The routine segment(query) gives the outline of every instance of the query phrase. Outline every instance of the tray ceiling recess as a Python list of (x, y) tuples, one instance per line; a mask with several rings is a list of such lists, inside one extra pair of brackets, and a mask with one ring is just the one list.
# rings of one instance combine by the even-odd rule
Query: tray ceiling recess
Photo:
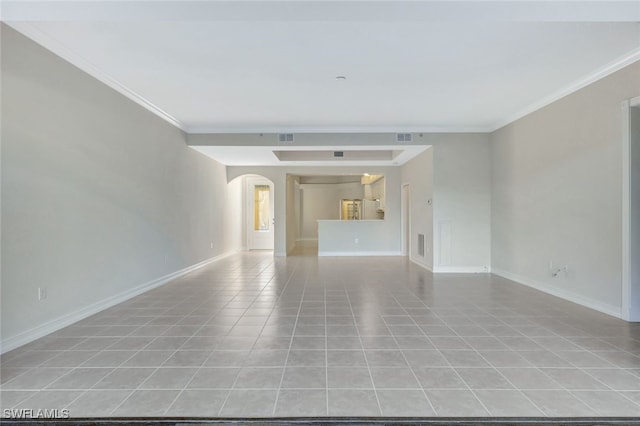
[(418, 134), (414, 137), (405, 134), (400, 138), (394, 133), (332, 133), (273, 134), (261, 133), (259, 134), (193, 134), (188, 136), (188, 146), (226, 165), (240, 166), (313, 165), (335, 165), (356, 166), (366, 165), (389, 166), (402, 165), (430, 147), (427, 134)]

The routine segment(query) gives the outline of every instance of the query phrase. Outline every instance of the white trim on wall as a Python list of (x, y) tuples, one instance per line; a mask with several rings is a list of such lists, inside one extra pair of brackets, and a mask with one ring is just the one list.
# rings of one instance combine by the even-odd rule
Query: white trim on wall
[(472, 127), (458, 126), (444, 127), (434, 126), (418, 127), (414, 126), (396, 127), (325, 127), (321, 128), (307, 127), (262, 127), (228, 128), (205, 126), (186, 126), (175, 117), (154, 104), (136, 92), (130, 89), (109, 75), (101, 71), (52, 37), (28, 22), (4, 22), (39, 44), (138, 104), (160, 117), (169, 123), (190, 134), (223, 133), (369, 133), (396, 133), (400, 132), (417, 133), (491, 133), (574, 92), (623, 68), (635, 62), (640, 60), (640, 49), (635, 50), (577, 81), (573, 82), (565, 88), (552, 95), (530, 105), (518, 112), (503, 119), (492, 125)]
[(433, 272), (433, 266), (426, 263), (424, 263), (413, 257), (409, 257), (409, 260), (416, 265), (428, 270), (428, 271)]
[(442, 273), (446, 274), (451, 273), (467, 274), (476, 273), (491, 273), (491, 268), (488, 266), (461, 266), (455, 267), (449, 266), (441, 267), (434, 267), (420, 261), (416, 258), (410, 257), (410, 261), (415, 264), (419, 266), (424, 268), (433, 273)]
[(622, 125), (622, 302), (622, 318), (630, 322), (631, 314), (631, 309), (630, 244), (630, 174), (630, 100), (624, 100), (621, 105)]
[(632, 256), (631, 249), (631, 218), (632, 214), (631, 209), (632, 192), (631, 183), (633, 178), (631, 170), (631, 141), (630, 128), (631, 124), (630, 120), (631, 108), (640, 106), (640, 96), (621, 102), (622, 130), (622, 299), (621, 303), (622, 307), (622, 318), (631, 322), (640, 322), (640, 312), (633, 308), (632, 294), (631, 260)]
[(136, 296), (163, 285), (177, 278), (229, 256), (236, 252), (229, 252), (206, 260), (158, 278), (147, 282), (128, 290), (89, 305), (85, 307), (52, 320), (11, 337), (5, 339), (0, 342), (0, 353), (4, 353), (24, 345), (61, 329), (106, 309), (130, 299)]
[(465, 266), (461, 267), (451, 266), (438, 266), (432, 269), (434, 273), (490, 273), (492, 269), (488, 266)]
[(319, 251), (318, 254), (319, 257), (346, 257), (353, 256), (357, 257), (366, 256), (402, 256), (402, 251), (365, 251), (353, 252), (345, 251), (347, 252), (337, 251)]
[(402, 236), (401, 240), (402, 244), (402, 252), (403, 256), (411, 257), (411, 207), (410, 203), (411, 201), (411, 187), (409, 181), (401, 184), (401, 228)]
[(573, 82), (563, 89), (532, 104), (520, 111), (501, 120), (491, 127), (488, 133), (492, 133), (501, 128), (512, 123), (521, 118), (545, 107), (589, 85), (610, 75), (635, 62), (640, 60), (640, 48), (633, 51), (577, 81)]
[(493, 274), (509, 280), (519, 284), (527, 286), (546, 293), (589, 308), (618, 318), (622, 318), (622, 311), (620, 307), (604, 303), (600, 301), (586, 297), (573, 292), (559, 289), (542, 282), (523, 276), (506, 271), (494, 268), (492, 271)]
[(174, 126), (186, 132), (186, 127), (178, 119), (136, 92), (132, 90), (111, 76), (105, 73), (89, 62), (57, 41), (55, 38), (43, 32), (34, 25), (27, 22), (5, 22), (5, 23), (45, 48), (93, 77), (164, 120)]

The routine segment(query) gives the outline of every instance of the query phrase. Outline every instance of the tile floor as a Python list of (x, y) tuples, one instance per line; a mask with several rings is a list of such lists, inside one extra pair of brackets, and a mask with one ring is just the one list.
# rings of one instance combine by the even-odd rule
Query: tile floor
[(68, 409), (72, 417), (125, 416), (253, 417), (261, 416), (640, 416), (640, 324), (630, 324), (490, 275), (457, 275), (435, 276), (401, 258), (320, 258), (305, 256), (274, 259), (270, 253), (253, 252), (234, 255), (1, 356), (1, 408)]

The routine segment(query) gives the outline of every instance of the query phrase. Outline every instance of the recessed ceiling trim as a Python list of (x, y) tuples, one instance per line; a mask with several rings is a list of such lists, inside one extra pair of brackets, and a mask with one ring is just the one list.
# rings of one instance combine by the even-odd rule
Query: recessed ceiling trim
[(40, 45), (88, 74), (159, 117), (181, 130), (187, 132), (185, 126), (176, 118), (137, 93), (102, 71), (79, 55), (67, 48), (51, 36), (43, 32), (31, 24), (22, 22), (4, 22), (8, 25)]
[[(363, 166), (400, 166), (431, 147), (427, 145), (406, 145), (401, 148), (389, 145), (363, 146), (348, 145), (304, 146), (287, 147), (281, 146), (249, 146), (229, 145), (225, 146), (215, 145), (188, 145), (193, 149), (227, 166)], [(342, 158), (333, 158), (333, 151), (342, 151), (346, 155)]]
[(403, 127), (376, 127), (374, 126), (366, 127), (279, 127), (275, 128), (259, 127), (187, 127), (187, 132), (192, 135), (213, 134), (256, 134), (263, 133), (267, 134), (274, 133), (297, 133), (301, 134), (308, 133), (385, 133), (393, 134), (398, 133), (486, 133), (492, 131), (493, 127), (458, 127), (454, 126), (450, 127), (427, 126)]
[(553, 94), (544, 98), (539, 101), (516, 113), (505, 118), (490, 128), (487, 132), (493, 132), (553, 103), (573, 93), (614, 73), (635, 62), (640, 61), (640, 47), (630, 53), (588, 75)]
[(322, 161), (336, 162), (351, 161), (392, 161), (401, 153), (397, 151), (387, 150), (342, 150), (344, 149), (337, 150), (333, 149), (329, 150), (274, 150), (273, 154), (283, 163), (294, 161), (297, 162), (304, 162), (309, 161), (313, 162)]

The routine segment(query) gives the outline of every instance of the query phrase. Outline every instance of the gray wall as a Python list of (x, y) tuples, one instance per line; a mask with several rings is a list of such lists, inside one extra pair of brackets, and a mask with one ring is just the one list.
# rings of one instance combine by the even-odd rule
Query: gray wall
[(401, 256), (400, 247), (389, 247), (388, 224), (383, 220), (319, 220), (318, 225), (318, 256)]
[(325, 184), (300, 184), (300, 238), (304, 240), (318, 240), (318, 220), (340, 220), (340, 203), (341, 199), (362, 199), (364, 194), (364, 186), (357, 182), (355, 183)]
[(491, 171), (489, 139), (487, 134), (443, 134), (430, 136), (429, 140), (433, 146), (433, 164), (434, 170), (433, 179), (434, 227), (434, 272), (488, 272), (491, 265)]
[[(2, 339), (5, 350), (60, 325), (61, 317), (71, 318), (78, 311), (101, 303), (168, 274), (234, 249), (240, 240), (233, 228), (239, 224), (224, 224), (232, 214), (234, 196), (228, 193), (224, 167), (187, 147), (182, 132), (11, 29), (2, 25)], [(47, 287), (48, 298), (38, 302), (38, 287)]]
[[(410, 250), (409, 254), (412, 261), (421, 265), (433, 271), (433, 203), (429, 204), (429, 200), (433, 201), (433, 148), (430, 148), (405, 164), (402, 168), (402, 183), (409, 185)], [(424, 257), (418, 255), (418, 234), (423, 234), (425, 239)]]
[[(424, 143), (432, 146), (431, 153), (425, 152), (403, 166), (403, 183), (410, 183), (412, 206), (412, 238), (416, 238), (418, 230), (422, 230), (425, 234), (427, 249), (432, 249), (432, 255), (427, 253), (424, 260), (414, 259), (428, 267), (433, 266), (433, 272), (489, 272), (491, 265), (491, 230), (490, 226), (491, 208), (491, 179), (489, 138), (487, 134), (471, 134), (424, 134)], [(428, 198), (434, 199), (431, 207), (427, 203)], [(412, 251), (416, 250), (417, 245), (412, 241)], [(425, 229), (433, 223), (432, 231)]]
[[(492, 252), (494, 272), (608, 313), (619, 315), (621, 306), (621, 265), (622, 253), (621, 210), (622, 202), (621, 101), (640, 95), (640, 63), (637, 62), (491, 134), (492, 160)], [(550, 261), (557, 268), (568, 264), (568, 271), (552, 278), (549, 266)]]

